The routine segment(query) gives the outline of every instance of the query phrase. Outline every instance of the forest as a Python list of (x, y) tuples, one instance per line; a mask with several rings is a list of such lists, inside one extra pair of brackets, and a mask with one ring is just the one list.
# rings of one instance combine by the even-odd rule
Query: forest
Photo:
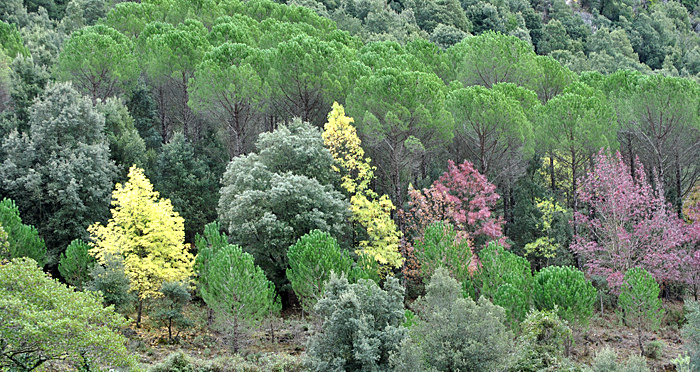
[(700, 0), (687, 0), (8, 0), (0, 0), (0, 371), (147, 371), (151, 372), (306, 371), (574, 371), (589, 372), (700, 371)]

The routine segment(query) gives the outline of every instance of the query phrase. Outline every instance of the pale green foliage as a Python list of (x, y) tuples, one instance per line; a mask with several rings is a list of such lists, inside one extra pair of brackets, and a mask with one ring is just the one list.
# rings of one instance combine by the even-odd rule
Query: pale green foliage
[(593, 308), (597, 295), (597, 291), (580, 270), (569, 266), (549, 266), (535, 274), (533, 298), (535, 307), (540, 310), (555, 310), (560, 317), (568, 322), (580, 325), (586, 325), (593, 312)]
[(320, 331), (310, 338), (307, 348), (306, 366), (312, 371), (390, 371), (389, 358), (392, 353), (397, 352), (407, 333), (403, 325), (405, 318), (403, 304), (404, 291), (397, 279), (390, 277), (386, 279), (383, 290), (373, 281), (363, 279), (354, 284), (350, 284), (345, 277), (339, 277), (332, 275), (325, 288), (325, 295), (316, 305), (315, 310), (323, 322)]
[(9, 259), (23, 257), (29, 257), (36, 261), (40, 266), (44, 266), (46, 259), (46, 248), (43, 240), (38, 234), (37, 230), (32, 226), (23, 224), (17, 207), (11, 199), (4, 198), (0, 203), (0, 226), (2, 226), (6, 235), (6, 249), (0, 250), (0, 259), (3, 258)]
[(684, 346), (691, 360), (690, 359), (693, 368), (700, 369), (700, 304), (697, 302), (688, 302), (685, 304), (686, 318), (686, 323), (682, 329), (682, 334), (684, 341)]
[(149, 368), (147, 372), (221, 372), (225, 371), (266, 372), (300, 372), (304, 371), (300, 357), (286, 354), (274, 353), (254, 353), (245, 357), (237, 354), (232, 356), (218, 357), (212, 360), (211, 358), (203, 359), (198, 359), (190, 356), (181, 351), (169, 355), (165, 360)]
[(609, 347), (605, 347), (597, 352), (591, 366), (592, 372), (647, 372), (651, 371), (648, 367), (645, 358), (634, 354), (630, 355), (624, 364), (617, 361), (618, 357), (615, 351)]
[(414, 304), (420, 318), (410, 330), (410, 339), (405, 342), (400, 353), (391, 358), (396, 371), (504, 371), (511, 361), (511, 357), (514, 346), (511, 334), (503, 323), (505, 319), (505, 311), (482, 296), (477, 304), (469, 298), (463, 298), (461, 284), (452, 278), (445, 268), (437, 268), (427, 287), (427, 293)]
[(341, 249), (336, 240), (330, 234), (317, 230), (313, 230), (299, 239), (287, 252), (289, 267), (286, 271), (286, 275), (304, 310), (310, 313), (319, 299), (323, 296), (325, 285), (332, 273), (348, 276), (352, 280), (354, 276), (353, 267), (354, 262), (348, 251)]
[(59, 272), (65, 281), (79, 290), (82, 290), (84, 285), (89, 279), (89, 274), (94, 264), (94, 258), (89, 255), (90, 246), (85, 242), (77, 238), (67, 247), (65, 253), (61, 255), (60, 261), (58, 267)]
[(135, 361), (128, 353), (125, 346), (126, 339), (115, 330), (126, 325), (124, 318), (114, 312), (112, 307), (103, 307), (100, 296), (90, 292), (78, 292), (44, 274), (33, 260), (24, 258), (0, 265), (0, 307), (2, 311), (2, 320), (0, 324), (0, 339), (2, 343), (0, 350), (0, 367), (12, 370), (30, 371), (49, 361), (61, 360), (75, 370), (87, 368), (112, 368), (135, 367)]
[(438, 268), (443, 267), (459, 282), (463, 284), (470, 279), (470, 269), (472, 261), (472, 253), (468, 240), (458, 236), (453, 226), (448, 223), (442, 222), (436, 222), (427, 227), (422, 239), (416, 240), (414, 249), (416, 256), (419, 260), (422, 276), (427, 279), (432, 277)]
[(625, 323), (637, 331), (638, 340), (638, 345), (642, 354), (644, 354), (642, 335), (642, 330), (656, 330), (659, 326), (663, 317), (664, 312), (661, 301), (659, 298), (660, 289), (658, 284), (655, 280), (646, 270), (639, 268), (634, 268), (629, 270), (625, 273), (624, 282), (618, 300), (618, 306), (623, 312)]
[(557, 316), (556, 311), (531, 311), (521, 324), (521, 334), (518, 339), (518, 344), (522, 345), (522, 350), (517, 364), (512, 371), (530, 371), (557, 370), (566, 363), (564, 356), (573, 342), (573, 334), (566, 321), (562, 320)]
[(266, 278), (264, 273), (254, 262), (253, 256), (244, 252), (238, 245), (226, 245), (216, 252), (206, 267), (206, 272), (199, 272), (205, 278), (200, 289), (202, 297), (209, 307), (217, 313), (224, 324), (224, 329), (231, 332), (234, 350), (238, 349), (238, 339), (240, 325), (253, 325), (271, 314), (277, 313), (282, 309), (273, 284)]

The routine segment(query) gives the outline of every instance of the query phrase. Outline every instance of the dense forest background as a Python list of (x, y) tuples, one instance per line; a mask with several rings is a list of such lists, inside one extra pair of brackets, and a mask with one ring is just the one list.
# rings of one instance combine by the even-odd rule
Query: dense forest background
[[(41, 280), (20, 257), (31, 257), (44, 271), (79, 291), (102, 290), (104, 301), (140, 324), (143, 313), (167, 323), (171, 342), (173, 325), (184, 307), (203, 308), (201, 329), (215, 329), (214, 316), (236, 319), (223, 330), (238, 352), (239, 316), (258, 320), (270, 313), (312, 313), (312, 319), (331, 319), (328, 303), (342, 301), (344, 290), (360, 295), (358, 309), (377, 301), (396, 307), (400, 290), (409, 308), (394, 331), (375, 337), (398, 345), (407, 332), (427, 332), (430, 320), (439, 325), (437, 293), (489, 299), (466, 311), (496, 313), (512, 335), (497, 330), (489, 348), (507, 355), (508, 342), (540, 339), (525, 332), (549, 323), (556, 334), (574, 329), (572, 338), (552, 341), (553, 362), (483, 361), (482, 370), (537, 370), (565, 368), (560, 356), (572, 357), (572, 339), (585, 344), (594, 304), (601, 324), (611, 323), (605, 312), (636, 303), (621, 293), (635, 281), (660, 292), (645, 297), (655, 310), (654, 297), (681, 315), (664, 323), (680, 346), (700, 341), (700, 329), (681, 340), (679, 329), (698, 312), (682, 306), (683, 299), (696, 299), (700, 273), (700, 1), (430, 0), (295, 0), (288, 2), (226, 0), (4, 0), (0, 5), (0, 252), (5, 261), (8, 299), (19, 274)], [(237, 267), (254, 278), (256, 312), (230, 314), (233, 298), (223, 298), (221, 292), (246, 291), (223, 279), (225, 267)], [(381, 351), (379, 359), (399, 370), (441, 368), (418, 343)], [(0, 350), (7, 365), (41, 366), (62, 355), (16, 361), (13, 329), (0, 330)], [(306, 368), (329, 370), (321, 355), (337, 348), (328, 339), (312, 339)], [(569, 295), (595, 301), (561, 310), (563, 301), (538, 297), (537, 291), (556, 292), (557, 287), (578, 288)], [(654, 320), (621, 321), (637, 332), (639, 348), (645, 356), (646, 339), (658, 337), (640, 325)], [(53, 296), (49, 285), (45, 293), (0, 305), (0, 309), (24, 309), (19, 303)], [(328, 264), (328, 273), (301, 274), (303, 261)], [(356, 287), (367, 280), (384, 284), (364, 300)], [(666, 368), (681, 346), (658, 355), (655, 367)], [(471, 323), (470, 315), (456, 310), (446, 319)], [(300, 283), (317, 274), (318, 288), (303, 290)], [(111, 328), (124, 328), (123, 319), (107, 314)], [(330, 337), (312, 320), (310, 333)], [(330, 268), (347, 274), (347, 279), (329, 278)], [(699, 357), (690, 349), (693, 368), (700, 368)], [(423, 315), (412, 328), (413, 311)], [(527, 355), (544, 353), (533, 345)], [(86, 348), (75, 357), (86, 362)], [(324, 284), (334, 292), (322, 297)]]

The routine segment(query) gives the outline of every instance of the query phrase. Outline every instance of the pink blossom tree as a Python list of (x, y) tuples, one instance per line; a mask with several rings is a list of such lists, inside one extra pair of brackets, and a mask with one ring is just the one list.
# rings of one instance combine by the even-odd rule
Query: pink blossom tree
[(618, 151), (615, 156), (607, 156), (602, 149), (596, 157), (593, 169), (583, 178), (576, 195), (585, 207), (574, 214), (573, 224), (578, 227), (571, 249), (580, 255), (589, 274), (606, 277), (612, 292), (617, 293), (623, 282), (624, 273), (631, 268), (640, 267), (646, 269), (659, 282), (664, 282), (681, 279), (680, 267), (684, 254), (681, 248), (687, 239), (686, 229), (683, 222), (674, 212), (663, 196), (663, 190), (654, 190), (647, 180), (643, 167), (638, 166), (633, 177)]

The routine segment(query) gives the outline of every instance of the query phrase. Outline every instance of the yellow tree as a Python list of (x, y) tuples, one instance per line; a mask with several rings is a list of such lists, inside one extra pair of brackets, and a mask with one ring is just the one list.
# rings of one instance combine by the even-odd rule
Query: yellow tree
[(350, 205), (353, 221), (361, 226), (367, 233), (367, 238), (359, 241), (359, 249), (355, 252), (361, 256), (367, 255), (373, 258), (384, 268), (392, 267), (397, 268), (401, 266), (403, 258), (398, 249), (401, 234), (391, 216), (391, 212), (395, 207), (387, 195), (380, 196), (370, 188), (370, 183), (374, 177), (375, 168), (370, 163), (370, 159), (365, 157), (356, 129), (352, 124), (354, 119), (346, 116), (342, 105), (334, 102), (332, 110), (328, 115), (328, 121), (325, 125), (323, 135), (324, 143), (331, 153), (335, 161), (332, 169), (341, 175), (342, 186), (350, 195)]
[(109, 257), (119, 257), (123, 260), (125, 273), (130, 281), (131, 290), (137, 293), (139, 302), (136, 326), (140, 327), (143, 300), (160, 296), (159, 290), (164, 282), (186, 282), (192, 274), (193, 258), (184, 246), (184, 219), (175, 212), (169, 199), (159, 199), (159, 194), (145, 176), (142, 169), (132, 166), (128, 174), (128, 181), (124, 184), (117, 184), (112, 195), (112, 216), (106, 226), (99, 223), (94, 224), (88, 228), (93, 242), (90, 252), (103, 265)]

